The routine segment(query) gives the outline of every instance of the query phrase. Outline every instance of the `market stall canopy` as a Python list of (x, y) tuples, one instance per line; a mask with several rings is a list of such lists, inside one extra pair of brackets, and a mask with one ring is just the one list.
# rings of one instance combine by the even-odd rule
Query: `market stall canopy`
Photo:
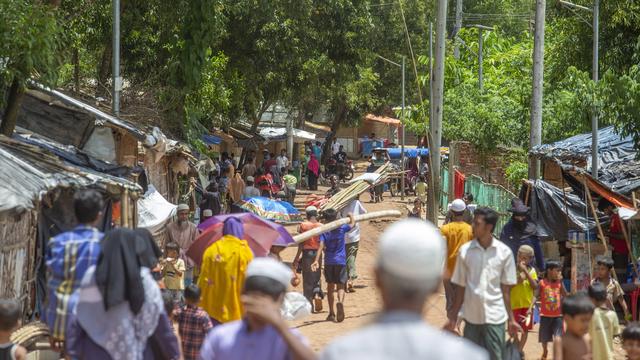
[[(287, 129), (285, 128), (266, 127), (260, 129), (260, 135), (266, 139), (270, 141), (283, 141), (287, 139)], [(315, 134), (299, 129), (294, 128), (293, 133), (294, 141), (299, 142), (310, 141), (315, 140), (316, 136)]]
[(99, 172), (88, 168), (70, 165), (64, 162), (57, 156), (42, 148), (3, 136), (0, 136), (0, 197), (0, 213), (5, 212), (17, 214), (27, 210), (36, 208), (38, 202), (50, 191), (58, 187), (68, 188), (75, 187), (95, 187), (102, 188), (108, 191), (117, 191), (123, 189), (138, 193), (142, 190), (140, 186), (127, 180)]
[(393, 118), (384, 116), (379, 116), (372, 114), (366, 114), (364, 118), (365, 121), (370, 121), (384, 123), (389, 125), (398, 126), (401, 124), (401, 120)]
[[(630, 136), (622, 136), (616, 132), (613, 126), (608, 126), (598, 130), (598, 180), (604, 185), (615, 192), (627, 195), (640, 187), (640, 159), (637, 151), (634, 147), (634, 139)], [(591, 133), (577, 135), (554, 143), (536, 146), (530, 151), (531, 155), (544, 159), (552, 159), (563, 165), (577, 165), (584, 166), (584, 170), (590, 171), (591, 157)]]

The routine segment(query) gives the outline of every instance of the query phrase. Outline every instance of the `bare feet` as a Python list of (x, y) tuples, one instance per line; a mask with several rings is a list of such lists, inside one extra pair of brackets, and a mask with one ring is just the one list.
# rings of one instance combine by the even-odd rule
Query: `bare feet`
[(336, 304), (337, 310), (337, 319), (336, 317), (337, 322), (341, 322), (344, 321), (345, 315), (344, 311), (344, 307), (343, 303), (339, 302)]
[(327, 316), (326, 320), (328, 321), (332, 321), (332, 322), (336, 320), (336, 316), (332, 313), (331, 313)]

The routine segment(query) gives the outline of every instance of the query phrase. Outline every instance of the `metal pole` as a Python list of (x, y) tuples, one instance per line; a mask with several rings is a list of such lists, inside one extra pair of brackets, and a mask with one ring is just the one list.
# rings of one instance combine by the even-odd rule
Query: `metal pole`
[(402, 173), (401, 178), (401, 200), (404, 200), (405, 194), (405, 173), (404, 175), (405, 167), (405, 113), (405, 61), (406, 57), (403, 55), (401, 68), (402, 70), (402, 82), (401, 80), (402, 88), (401, 92), (402, 94), (401, 123), (401, 137), (402, 135), (401, 144), (401, 162), (402, 164), (401, 169)]
[(457, 39), (457, 35), (460, 30), (462, 26), (462, 20), (463, 0), (456, 0), (455, 19), (455, 24), (453, 33), (454, 49), (454, 59), (460, 59), (459, 42), (455, 39)]
[(483, 90), (483, 30), (479, 28), (479, 39), (478, 60), (478, 79), (479, 89), (481, 93)]
[[(544, 50), (545, 14), (545, 9), (546, 5), (545, 0), (536, 0), (535, 28), (533, 58), (533, 75), (531, 108), (530, 131), (530, 149), (541, 144), (542, 112), (543, 88)], [(529, 168), (529, 179), (537, 179), (539, 176), (539, 160), (530, 157)]]
[[(593, 15), (593, 57), (592, 62), (593, 80), (596, 84), (599, 80), (599, 0), (594, 0)], [(592, 124), (592, 176), (597, 179), (598, 177), (598, 110), (595, 105), (592, 109), (592, 118), (591, 116)]]
[(290, 164), (293, 160), (293, 148), (294, 144), (293, 125), (293, 119), (294, 118), (290, 117), (287, 122), (287, 154)]
[(429, 121), (431, 121), (433, 114), (433, 95), (432, 97), (433, 89), (433, 81), (432, 83), (433, 72), (433, 29), (432, 30), (433, 25), (431, 21), (429, 24), (429, 107), (430, 105), (429, 114)]
[(112, 72), (113, 93), (112, 108), (114, 115), (119, 116), (120, 108), (120, 93), (122, 86), (119, 70), (120, 68), (120, 0), (112, 0), (113, 21), (113, 25), (112, 29), (113, 33), (113, 41), (112, 45), (113, 49), (113, 59), (112, 63), (113, 67)]
[(446, 37), (446, 21), (448, 0), (438, 0), (437, 6), (436, 35), (435, 61), (433, 83), (433, 118), (431, 123), (432, 149), (430, 149), (431, 163), (431, 173), (433, 181), (433, 195), (430, 200), (430, 206), (433, 210), (431, 214), (431, 220), (434, 224), (438, 224), (438, 204), (440, 197), (440, 171), (441, 164), (440, 153), (442, 129), (444, 84), (444, 68)]

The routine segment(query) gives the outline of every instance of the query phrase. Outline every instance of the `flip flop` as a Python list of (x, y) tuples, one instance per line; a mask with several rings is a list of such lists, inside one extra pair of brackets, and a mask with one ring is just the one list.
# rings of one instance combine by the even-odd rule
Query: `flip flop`
[(338, 303), (336, 304), (337, 310), (337, 316), (336, 320), (337, 322), (341, 322), (344, 321), (345, 315), (344, 311), (344, 307), (342, 303)]
[(314, 298), (314, 302), (313, 300), (314, 306), (314, 310), (317, 312), (321, 312), (323, 308), (323, 306), (322, 299), (318, 298)]

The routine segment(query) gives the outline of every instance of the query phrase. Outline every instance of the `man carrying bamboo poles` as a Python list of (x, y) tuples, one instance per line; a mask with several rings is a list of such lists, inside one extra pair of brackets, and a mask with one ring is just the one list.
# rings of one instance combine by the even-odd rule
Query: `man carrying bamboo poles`
[[(312, 269), (312, 267), (320, 250), (320, 235), (310, 238), (299, 245), (297, 254), (293, 262), (293, 268), (297, 270), (300, 264), (302, 268), (303, 295), (312, 305), (312, 310), (319, 313), (322, 309), (322, 301), (323, 295), (320, 282), (321, 278), (321, 272), (320, 268)], [(317, 220), (318, 210), (315, 206), (310, 206), (305, 209), (307, 220), (301, 223), (298, 228), (298, 233), (303, 233), (321, 226), (322, 224)]]
[[(348, 233), (346, 233), (345, 240), (345, 249), (347, 257), (346, 266), (348, 275), (347, 292), (354, 292), (353, 283), (358, 277), (356, 269), (356, 258), (359, 246), (360, 234), (360, 225), (356, 223)], [(359, 200), (359, 196), (350, 202), (341, 212), (341, 217), (348, 217), (350, 213), (355, 216), (368, 213)]]

